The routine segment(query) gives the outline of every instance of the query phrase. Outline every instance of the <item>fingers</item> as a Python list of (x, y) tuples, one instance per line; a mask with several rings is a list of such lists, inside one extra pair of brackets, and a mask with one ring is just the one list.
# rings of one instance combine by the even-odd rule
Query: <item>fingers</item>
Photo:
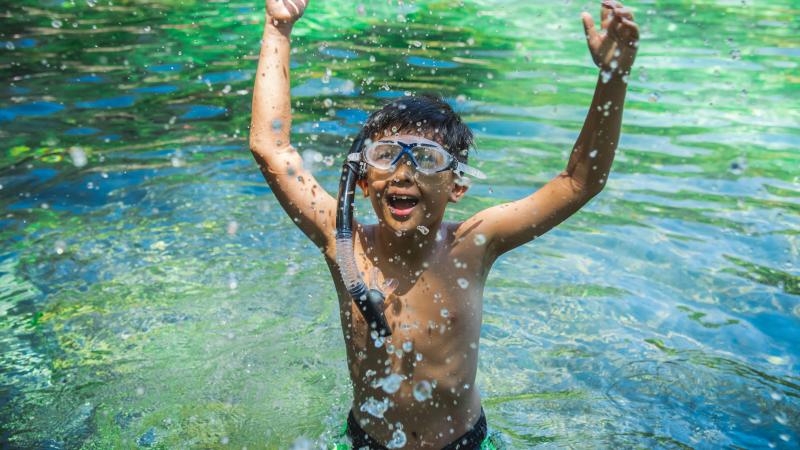
[(638, 46), (639, 32), (638, 25), (631, 20), (624, 18), (622, 19), (623, 29), (621, 33), (625, 40), (624, 43), (627, 45), (634, 47)]
[(584, 30), (586, 35), (587, 41), (592, 43), (598, 39), (598, 33), (596, 29), (594, 20), (589, 13), (585, 12), (581, 14), (583, 20)]
[(612, 15), (613, 8), (607, 4), (609, 2), (603, 1), (601, 9), (601, 28), (604, 30), (608, 28)]
[(625, 7), (621, 8), (615, 8), (613, 11), (614, 16), (625, 18), (632, 21), (633, 19), (634, 21), (632, 11), (628, 8), (623, 8)]
[(287, 10), (295, 14), (295, 15), (299, 15), (300, 14), (300, 10), (299, 9), (292, 0), (283, 0), (283, 3)]
[(608, 29), (614, 21), (614, 17), (620, 17), (628, 19), (632, 22), (634, 19), (632, 10), (623, 6), (620, 2), (612, 0), (605, 0), (602, 2), (601, 15), (601, 26), (603, 30)]

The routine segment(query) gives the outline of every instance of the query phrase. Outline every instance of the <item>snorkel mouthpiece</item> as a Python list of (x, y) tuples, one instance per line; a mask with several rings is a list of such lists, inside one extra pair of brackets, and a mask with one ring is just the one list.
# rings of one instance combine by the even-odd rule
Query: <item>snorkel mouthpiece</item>
[(356, 183), (361, 173), (361, 163), (355, 158), (350, 158), (349, 155), (358, 154), (362, 151), (363, 144), (366, 139), (362, 130), (353, 142), (348, 157), (345, 161), (340, 181), (336, 222), (336, 259), (342, 278), (349, 293), (370, 328), (375, 330), (379, 336), (391, 336), (391, 330), (388, 325), (383, 309), (385, 297), (383, 293), (376, 289), (368, 289), (359, 272), (354, 258), (353, 235), (352, 227), (353, 219), (353, 206)]

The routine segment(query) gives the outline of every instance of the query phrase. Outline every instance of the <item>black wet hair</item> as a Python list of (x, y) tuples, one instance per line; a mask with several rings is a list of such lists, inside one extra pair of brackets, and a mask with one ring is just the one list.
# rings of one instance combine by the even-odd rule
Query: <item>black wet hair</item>
[(366, 136), (371, 138), (377, 134), (382, 134), (386, 131), (403, 132), (416, 132), (431, 133), (435, 135), (435, 140), (441, 143), (446, 150), (460, 162), (466, 164), (468, 160), (468, 152), (473, 143), (473, 134), (469, 127), (463, 123), (460, 117), (440, 96), (430, 93), (425, 93), (417, 95), (410, 95), (389, 101), (380, 110), (376, 111), (369, 116), (363, 130)]

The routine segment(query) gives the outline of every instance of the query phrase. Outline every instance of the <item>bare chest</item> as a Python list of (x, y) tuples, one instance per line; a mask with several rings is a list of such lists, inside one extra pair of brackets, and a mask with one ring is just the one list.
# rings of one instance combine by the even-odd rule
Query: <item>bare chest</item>
[[(374, 252), (368, 239), (356, 239), (355, 252), (357, 266), (368, 286), (390, 293), (386, 298), (384, 312), (393, 334), (390, 338), (376, 343), (359, 311), (338, 276), (338, 269), (329, 257), (329, 265), (336, 284), (340, 305), (341, 321), (352, 375), (363, 375), (369, 372), (383, 372), (387, 370), (412, 376), (415, 372), (431, 376), (434, 371), (437, 376), (472, 370), (467, 367), (477, 363), (477, 348), (482, 317), (482, 296), (486, 276), (480, 254), (451, 245), (443, 245), (426, 260), (417, 263), (404, 260), (402, 251), (381, 257)], [(387, 280), (393, 280), (393, 288), (387, 289)]]

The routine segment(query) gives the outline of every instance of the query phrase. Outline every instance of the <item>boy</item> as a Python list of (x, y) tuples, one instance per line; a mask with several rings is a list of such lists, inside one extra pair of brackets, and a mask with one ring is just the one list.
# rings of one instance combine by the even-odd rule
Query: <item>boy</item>
[[(582, 14), (591, 56), (601, 70), (592, 104), (565, 171), (527, 198), (483, 210), (462, 224), (442, 221), (447, 203), (459, 201), (468, 189), (461, 173), (480, 174), (466, 165), (472, 134), (448, 105), (434, 98), (414, 96), (397, 99), (370, 117), (354, 150), (362, 171), (358, 184), (371, 202), (379, 221), (374, 225), (352, 223), (352, 243), (357, 273), (366, 274), (371, 287), (382, 287), (386, 296), (376, 317), (370, 318), (348, 290), (337, 262), (337, 201), (321, 188), (290, 144), (289, 38), (294, 23), (302, 16), (309, 0), (267, 0), (267, 15), (255, 84), (250, 146), (271, 190), (296, 224), (322, 250), (336, 285), (354, 399), (346, 428), (355, 448), (478, 449), (486, 439), (486, 421), (475, 382), (482, 313), (482, 289), (493, 262), (502, 254), (537, 237), (569, 217), (601, 191), (608, 176), (619, 137), (627, 77), (637, 52), (638, 30), (630, 11), (614, 0), (602, 3), (602, 30), (599, 34), (589, 13)], [(386, 333), (377, 333), (381, 319), (389, 327)]]

